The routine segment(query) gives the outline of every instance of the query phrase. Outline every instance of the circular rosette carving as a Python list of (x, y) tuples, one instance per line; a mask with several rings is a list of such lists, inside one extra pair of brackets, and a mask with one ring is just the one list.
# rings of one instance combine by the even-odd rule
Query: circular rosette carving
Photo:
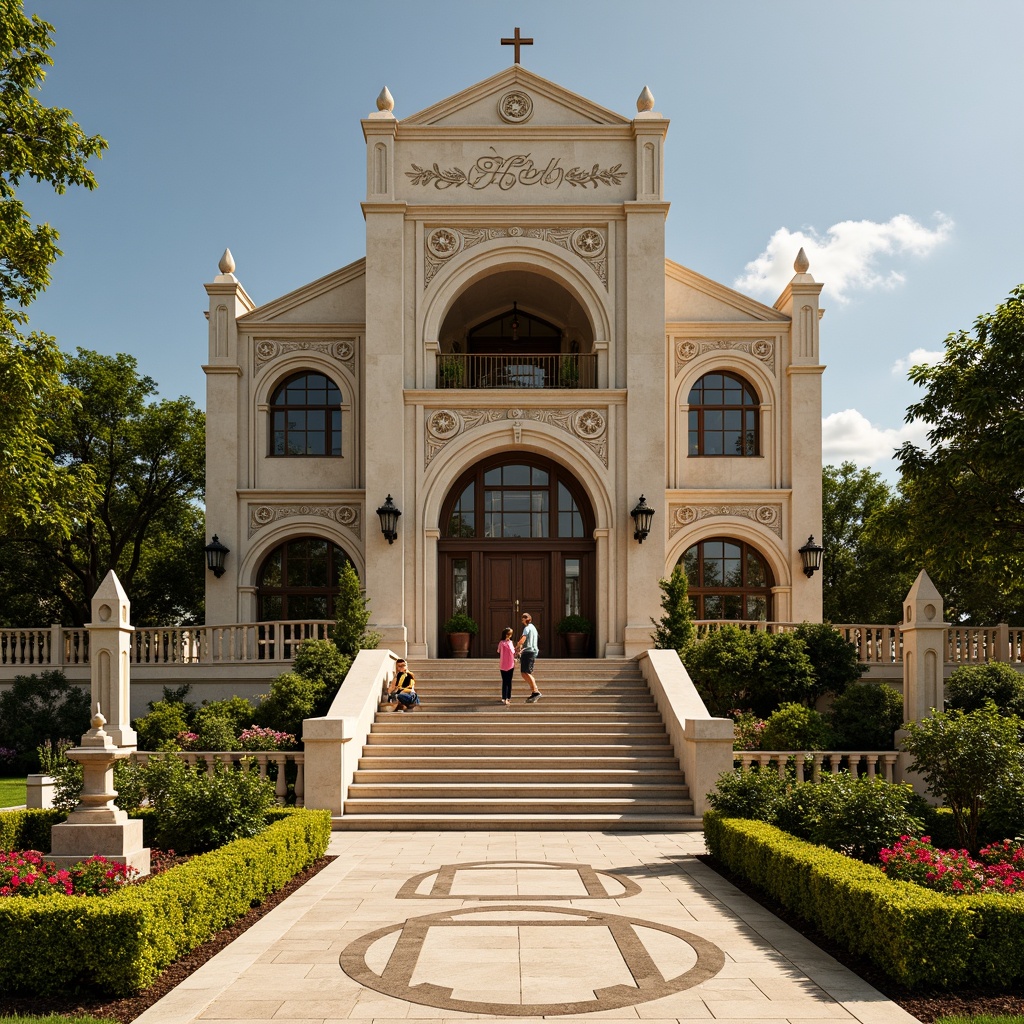
[(696, 520), (697, 516), (696, 510), (692, 507), (688, 506), (683, 506), (676, 509), (674, 513), (674, 520), (677, 525), (682, 526), (686, 526), (691, 524)]
[(761, 524), (767, 526), (774, 526), (778, 522), (779, 514), (779, 510), (773, 506), (765, 505), (757, 507), (755, 514), (756, 521)]
[(343, 341), (335, 344), (333, 348), (334, 356), (341, 361), (350, 361), (353, 355), (353, 347), (351, 342)]
[(437, 259), (445, 260), (457, 254), (462, 249), (464, 242), (461, 232), (448, 228), (438, 228), (431, 231), (427, 236), (426, 243), (428, 251)]
[(271, 522), (274, 518), (274, 512), (272, 508), (268, 506), (258, 506), (253, 512), (253, 518), (255, 522), (261, 525), (265, 525)]
[(459, 432), (462, 426), (462, 420), (458, 413), (451, 410), (436, 410), (427, 417), (427, 429), (435, 437), (441, 440), (448, 440)]
[(593, 228), (580, 228), (573, 232), (571, 239), (572, 248), (580, 256), (590, 259), (599, 257), (604, 252), (606, 245), (605, 239), (601, 232)]
[(256, 349), (257, 358), (262, 362), (272, 359), (277, 353), (277, 345), (271, 341), (262, 341), (257, 344)]
[(523, 415), (523, 410), (518, 408), (512, 408), (507, 411), (507, 418), (511, 420), (515, 420), (522, 419)]
[(578, 411), (574, 416), (573, 425), (574, 430), (581, 438), (591, 439), (599, 436), (604, 433), (606, 425), (605, 416), (596, 409), (587, 409)]
[(677, 342), (676, 349), (677, 357), (681, 360), (686, 361), (695, 357), (698, 353), (698, 346), (694, 341), (688, 340)]
[(753, 342), (751, 350), (753, 355), (760, 359), (765, 359), (772, 355), (774, 347), (772, 341), (765, 339), (758, 339)]
[(351, 526), (355, 524), (357, 517), (356, 510), (350, 506), (341, 506), (336, 513), (336, 520), (342, 525), (347, 526)]
[(531, 97), (523, 91), (514, 90), (505, 94), (499, 99), (497, 108), (500, 117), (508, 123), (518, 124), (527, 121), (532, 115), (534, 107)]
[(521, 237), (524, 233), (522, 228), (517, 226), (512, 226), (514, 227), (509, 227), (507, 233), (509, 237)]

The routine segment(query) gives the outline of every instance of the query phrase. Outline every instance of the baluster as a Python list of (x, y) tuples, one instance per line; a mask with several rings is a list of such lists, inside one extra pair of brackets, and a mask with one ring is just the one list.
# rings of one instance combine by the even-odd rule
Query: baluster
[(824, 758), (824, 754), (819, 752), (814, 752), (812, 756), (812, 777), (811, 781), (814, 783), (820, 783), (820, 778), (821, 770)]
[(865, 754), (867, 773), (868, 780), (873, 780), (876, 776), (876, 768), (878, 760), (878, 755)]
[(777, 769), (779, 780), (785, 780), (786, 776), (786, 768), (789, 758), (789, 754), (780, 752), (778, 756)]
[(295, 807), (304, 807), (304, 753), (297, 753), (292, 756), (296, 766), (296, 776), (294, 788), (295, 796)]
[(264, 781), (268, 778), (268, 764), (269, 758), (267, 752), (260, 752), (255, 755), (259, 770), (260, 779)]
[(287, 791), (286, 768), (286, 761), (283, 754), (278, 754), (276, 761), (278, 770), (275, 791), (276, 804), (283, 807), (286, 803)]

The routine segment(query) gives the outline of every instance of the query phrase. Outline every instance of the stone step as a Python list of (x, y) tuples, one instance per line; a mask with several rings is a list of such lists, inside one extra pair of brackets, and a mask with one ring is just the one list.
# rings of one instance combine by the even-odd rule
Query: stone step
[(616, 813), (693, 814), (692, 800), (641, 798), (565, 799), (528, 798), (524, 799), (484, 798), (463, 799), (421, 798), (411, 789), (399, 798), (369, 800), (349, 798), (345, 802), (345, 816), (357, 816), (361, 814), (535, 814), (566, 815), (588, 813), (611, 814)]
[(596, 783), (588, 777), (576, 776), (575, 781), (566, 780), (560, 783), (519, 782), (514, 772), (496, 773), (501, 778), (490, 781), (483, 779), (471, 782), (426, 783), (417, 776), (404, 775), (399, 781), (385, 784), (355, 783), (349, 789), (349, 799), (365, 800), (394, 799), (399, 792), (403, 799), (424, 800), (469, 800), (497, 798), (518, 800), (539, 798), (563, 802), (583, 797), (589, 800), (622, 799), (687, 800), (690, 795), (680, 776), (671, 782), (659, 782), (653, 773), (646, 782)]
[(690, 815), (619, 813), (611, 814), (587, 813), (556, 816), (547, 814), (429, 814), (411, 812), (399, 815), (375, 814), (346, 815), (332, 818), (332, 829), (336, 831), (488, 831), (501, 833), (515, 831), (625, 831), (671, 833), (699, 831), (703, 829), (703, 819)]
[(425, 737), (421, 743), (409, 743), (405, 737), (401, 743), (393, 742), (371, 743), (364, 747), (365, 755), (395, 756), (405, 752), (420, 755), (441, 755), (521, 757), (544, 756), (613, 756), (627, 752), (649, 756), (668, 756), (673, 750), (667, 742), (658, 743), (647, 740), (640, 742), (634, 739), (608, 737), (606, 742), (589, 742), (579, 737), (565, 737), (563, 733), (541, 738), (524, 735), (504, 737), (489, 737), (487, 743), (474, 738), (465, 742), (453, 742), (451, 737)]
[(420, 747), (413, 752), (401, 747), (394, 753), (382, 753), (383, 748), (376, 748), (372, 757), (365, 754), (360, 757), (357, 770), (376, 771), (396, 770), (406, 773), (424, 771), (457, 771), (500, 770), (504, 772), (516, 771), (522, 763), (541, 771), (568, 771), (580, 773), (593, 769), (614, 770), (622, 769), (666, 773), (679, 772), (678, 761), (670, 751), (643, 756), (618, 747), (615, 753), (588, 756), (573, 752), (561, 755), (546, 751), (543, 755), (535, 751), (527, 761), (519, 761), (504, 748), (499, 754), (483, 754), (470, 751), (456, 757), (449, 749), (433, 754), (425, 754)]
[[(413, 780), (419, 785), (463, 786), (470, 783), (494, 786), (502, 786), (513, 780), (517, 785), (560, 785), (571, 784), (575, 786), (612, 785), (646, 785), (650, 780), (673, 779), (677, 774), (681, 785), (682, 777), (674, 760), (634, 762), (640, 766), (627, 768), (567, 767), (540, 769), (525, 767), (499, 759), (470, 759), (448, 758), (450, 766), (441, 770), (432, 763), (435, 759), (417, 759), (427, 763), (411, 771), (404, 767), (388, 768), (358, 768), (354, 774), (354, 784), (392, 787)], [(479, 760), (495, 760), (494, 766), (466, 767), (464, 763)], [(594, 764), (604, 764), (606, 759), (591, 759)]]
[(469, 720), (449, 717), (436, 718), (424, 726), (424, 716), (416, 715), (385, 715), (385, 720), (374, 723), (371, 737), (404, 737), (458, 735), (481, 737), (493, 735), (525, 734), (538, 736), (553, 733), (569, 735), (665, 735), (663, 722), (659, 719), (648, 721), (625, 721), (620, 718), (600, 719), (586, 717), (577, 719), (548, 716), (533, 718), (528, 722), (511, 716), (503, 721), (472, 716)]

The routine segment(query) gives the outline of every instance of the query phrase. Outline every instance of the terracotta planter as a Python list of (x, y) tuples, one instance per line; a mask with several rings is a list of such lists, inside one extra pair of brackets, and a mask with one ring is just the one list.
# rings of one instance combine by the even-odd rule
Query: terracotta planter
[(585, 633), (568, 632), (563, 634), (566, 648), (567, 656), (571, 658), (586, 657), (589, 641), (589, 634)]
[(453, 657), (460, 658), (468, 658), (471, 634), (466, 632), (460, 632), (458, 633), (449, 633), (448, 637)]

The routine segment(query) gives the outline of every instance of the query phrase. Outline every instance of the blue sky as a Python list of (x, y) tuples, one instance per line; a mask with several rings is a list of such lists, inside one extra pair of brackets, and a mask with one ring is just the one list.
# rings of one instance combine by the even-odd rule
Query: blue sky
[(852, 458), (894, 477), (890, 451), (905, 437), (904, 411), (917, 392), (905, 379), (906, 366), (941, 350), (944, 337), (995, 307), (1024, 276), (1024, 130), (1022, 126), (1024, 5), (1020, 0), (859, 0), (849, 3), (657, 0), (632, 5), (608, 0), (522, 0), (514, 6), (485, 1), (357, 3), (346, 0), (182, 0), (159, 4), (122, 0), (27, 0), (26, 8), (56, 25), (55, 63), (40, 98), (70, 108), (86, 131), (107, 137), (111, 149), (95, 166), (100, 188), (55, 197), (43, 187), (25, 188), (31, 213), (57, 226), (66, 255), (55, 267), (52, 286), (31, 308), (32, 327), (56, 335), (62, 347), (131, 352), (168, 398), (187, 393), (203, 405), (206, 338), (204, 282), (212, 280), (221, 251), (230, 246), (245, 290), (261, 304), (362, 256), (365, 149), (359, 124), (387, 83), (401, 118), (511, 65), (511, 49), (497, 42), (517, 25), (536, 43), (522, 52), (524, 66), (629, 117), (645, 83), (671, 123), (666, 152), (667, 256), (770, 304), (790, 275), (796, 245), (806, 245), (814, 277), (825, 282), (822, 345), (825, 460)]

